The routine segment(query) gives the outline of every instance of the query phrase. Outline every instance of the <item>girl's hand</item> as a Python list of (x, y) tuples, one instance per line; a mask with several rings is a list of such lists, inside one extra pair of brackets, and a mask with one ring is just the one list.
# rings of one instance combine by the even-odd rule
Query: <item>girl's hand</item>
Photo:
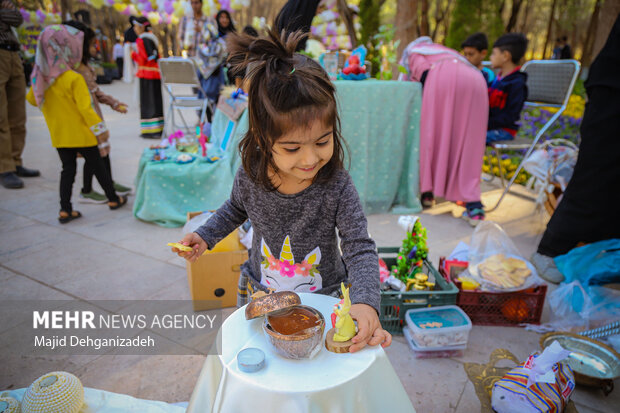
[(128, 105), (124, 103), (120, 102), (117, 102), (113, 107), (112, 109), (120, 113), (126, 114), (127, 112)]
[(205, 241), (196, 233), (190, 233), (185, 235), (183, 239), (179, 243), (192, 247), (193, 251), (189, 252), (184, 252), (176, 248), (172, 247), (172, 252), (176, 253), (180, 256), (191, 262), (195, 262), (207, 249), (207, 245)]
[(353, 345), (351, 346), (349, 351), (352, 353), (359, 351), (367, 345), (373, 346), (381, 344), (384, 349), (391, 344), (392, 338), (391, 334), (384, 330), (381, 326), (376, 310), (372, 307), (366, 304), (353, 304), (349, 312), (352, 317), (357, 323), (358, 331), (357, 335), (352, 338)]

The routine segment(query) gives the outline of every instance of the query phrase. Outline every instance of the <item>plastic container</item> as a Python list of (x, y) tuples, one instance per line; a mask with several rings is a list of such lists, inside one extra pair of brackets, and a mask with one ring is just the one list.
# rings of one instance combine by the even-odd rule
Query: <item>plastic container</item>
[[(405, 324), (405, 314), (407, 310), (412, 309), (451, 305), (456, 304), (456, 297), (459, 290), (454, 284), (443, 278), (430, 262), (424, 260), (423, 265), (423, 272), (435, 278), (436, 285), (434, 290), (410, 291), (405, 292), (395, 291), (382, 291), (381, 296), (380, 313), (379, 317), (383, 328), (392, 334), (402, 334), (403, 327)], [(379, 256), (384, 260), (389, 270), (396, 264), (399, 251), (399, 247), (378, 247)]]
[(413, 339), (412, 339), (410, 330), (407, 328), (403, 330), (405, 338), (412, 350), (414, 358), (418, 359), (441, 358), (462, 357), (467, 345), (441, 347), (437, 348), (428, 348), (418, 347)]
[(458, 307), (454, 305), (448, 306), (408, 310), (405, 315), (405, 319), (413, 339), (418, 347), (434, 348), (434, 349), (451, 346), (467, 345), (470, 331), (472, 327), (471, 319)]

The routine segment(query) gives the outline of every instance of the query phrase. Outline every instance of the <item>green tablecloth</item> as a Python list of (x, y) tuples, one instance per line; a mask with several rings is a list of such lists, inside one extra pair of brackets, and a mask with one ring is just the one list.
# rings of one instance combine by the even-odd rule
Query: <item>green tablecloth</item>
[[(335, 81), (338, 96), (342, 135), (347, 143), (350, 162), (349, 169), (367, 214), (387, 212), (411, 213), (420, 211), (419, 194), (419, 122), (421, 102), (421, 86), (416, 82), (407, 82), (367, 80), (363, 81)], [(248, 120), (246, 111), (232, 131), (229, 143), (224, 150), (209, 151), (209, 155), (220, 154), (224, 157), (215, 163), (206, 163), (200, 158), (189, 164), (177, 164), (172, 160), (161, 162), (150, 162), (152, 151), (146, 149), (141, 159), (136, 180), (136, 200), (134, 206), (134, 214), (137, 218), (170, 227), (183, 225), (187, 212), (217, 209), (229, 196), (235, 173), (240, 164), (236, 146), (247, 129)], [(221, 141), (232, 124), (222, 112), (216, 112), (212, 132), (216, 147), (222, 146)]]

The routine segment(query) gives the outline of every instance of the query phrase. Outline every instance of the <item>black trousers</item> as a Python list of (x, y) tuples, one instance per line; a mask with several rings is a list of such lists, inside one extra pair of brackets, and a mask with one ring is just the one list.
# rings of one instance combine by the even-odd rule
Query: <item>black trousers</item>
[(76, 164), (77, 154), (80, 153), (84, 158), (86, 163), (93, 165), (95, 175), (110, 202), (118, 202), (119, 199), (114, 189), (110, 175), (108, 174), (103, 161), (96, 145), (91, 147), (71, 148), (57, 148), (58, 153), (62, 163), (62, 169), (60, 181), (60, 199), (61, 211), (72, 212), (71, 198), (73, 185), (76, 173)]
[(538, 248), (538, 253), (553, 257), (567, 253), (580, 242), (591, 243), (607, 239), (620, 238), (620, 216), (617, 211), (620, 200), (620, 140), (617, 135), (620, 128), (620, 96), (617, 90), (610, 87), (596, 86), (588, 89), (588, 98), (581, 127), (581, 142), (577, 162), (571, 179), (558, 206), (549, 222)]
[[(88, 193), (92, 191), (92, 180), (95, 173), (95, 169), (92, 163), (85, 162), (83, 170), (83, 186), (81, 192), (84, 193)], [(102, 157), (103, 162), (107, 172), (109, 175), (113, 183), (110, 158), (108, 154), (108, 156)]]
[(124, 62), (124, 58), (120, 57), (116, 58), (116, 64), (118, 72), (119, 79), (121, 79), (123, 76)]

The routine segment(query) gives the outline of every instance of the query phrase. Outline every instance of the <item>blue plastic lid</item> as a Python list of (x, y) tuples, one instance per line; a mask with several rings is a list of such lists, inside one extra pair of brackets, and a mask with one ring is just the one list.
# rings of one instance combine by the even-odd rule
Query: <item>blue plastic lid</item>
[(443, 328), (463, 327), (471, 325), (470, 321), (460, 309), (452, 307), (443, 308), (439, 307), (437, 308), (432, 308), (408, 311), (406, 315), (413, 324), (418, 328), (424, 330), (429, 330)]
[(244, 372), (249, 373), (255, 372), (263, 368), (265, 364), (265, 353), (261, 350), (257, 348), (247, 348), (240, 351), (237, 355), (237, 362), (239, 370)]

